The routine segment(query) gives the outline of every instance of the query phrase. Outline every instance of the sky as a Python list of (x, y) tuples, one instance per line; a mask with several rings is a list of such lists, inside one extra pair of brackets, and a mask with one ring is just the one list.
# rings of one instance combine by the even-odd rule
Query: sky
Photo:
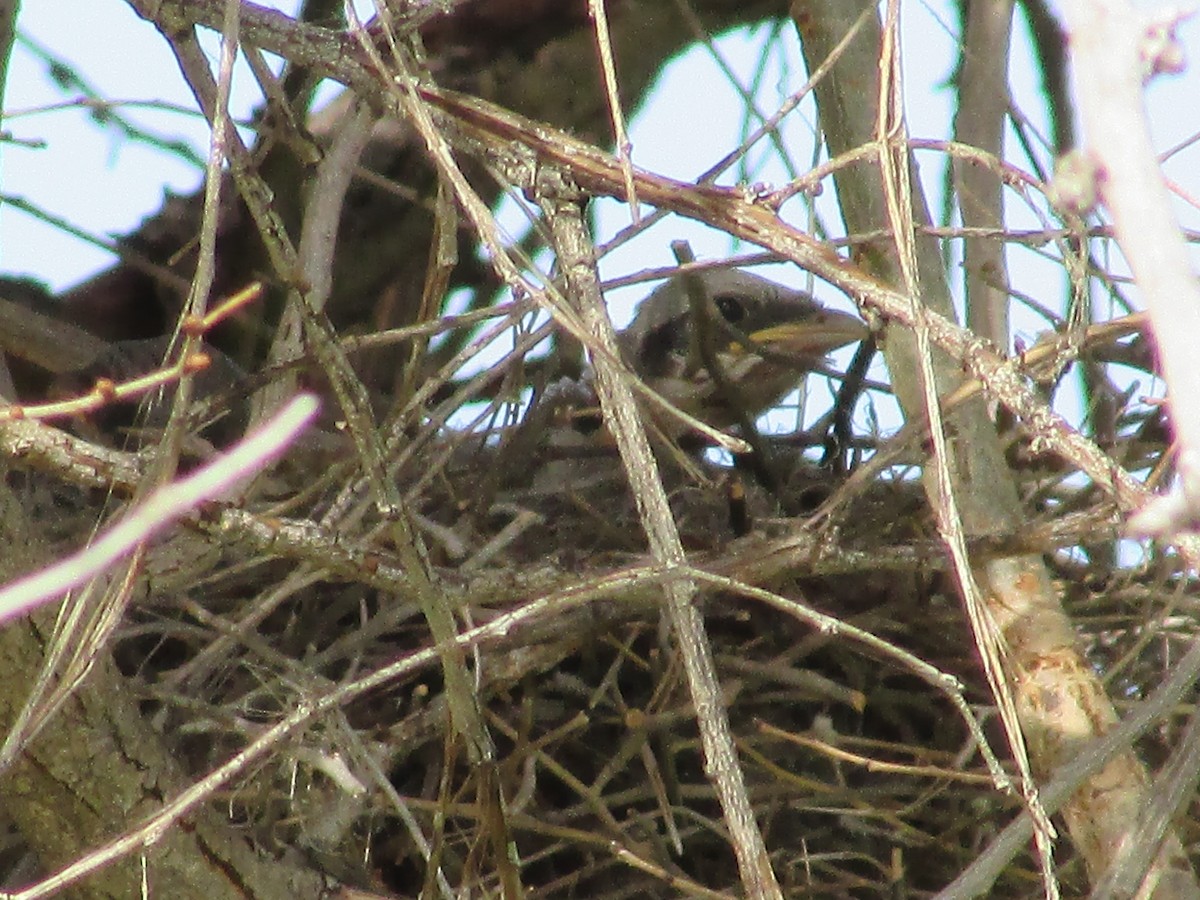
[[(198, 187), (208, 134), (162, 37), (119, 0), (69, 0), (65, 3), (25, 2), (18, 25), (21, 41), (14, 50), (9, 77), (6, 126), (20, 142), (0, 146), (0, 193), (21, 199), (82, 233), (103, 238), (127, 233), (160, 207), (164, 191), (189, 193)], [(744, 110), (734, 87), (720, 76), (709, 50), (700, 47), (671, 62), (641, 114), (630, 123), (636, 165), (677, 178), (695, 178), (741, 140)], [(913, 136), (945, 136), (952, 113), (952, 95), (947, 86), (956, 19), (949, 2), (906, 0), (903, 41), (908, 125)], [(113, 262), (109, 252), (8, 204), (0, 208), (0, 274), (33, 276), (56, 290), (71, 286)], [(694, 222), (670, 218), (605, 258), (600, 267), (605, 279), (672, 263), (670, 241), (685, 237), (701, 259), (754, 251)], [(1193, 66), (1182, 75), (1154, 81), (1146, 94), (1157, 147), (1165, 150), (1187, 141), (1200, 126), (1200, 84)], [(154, 135), (191, 144), (194, 160), (128, 139), (113, 124), (101, 125), (75, 102), (86, 90), (54, 82), (46, 55), (69, 63), (91, 93), (121, 103), (119, 114)], [(803, 68), (793, 35), (760, 75), (759, 106), (769, 112), (803, 81)], [(1010, 74), (1014, 99), (1040, 133), (1048, 133), (1037, 102), (1038, 86), (1021, 24), (1017, 25)], [(716, 48), (743, 86), (753, 81), (767, 32), (759, 28), (724, 38)], [(1046, 283), (1061, 284), (1061, 269), (1034, 250), (1011, 250), (1014, 286), (1034, 296), (1046, 293)], [(1166, 172), (1194, 197), (1200, 197), (1200, 148), (1188, 147), (1167, 161)], [(814, 131), (810, 106), (790, 117), (786, 139), (798, 160), (810, 159)], [(596, 204), (597, 240), (604, 241), (629, 222), (629, 211), (613, 200)], [(848, 300), (826, 285), (810, 285), (793, 266), (762, 273), (809, 288), (832, 305), (851, 308)], [(943, 160), (922, 155), (922, 179), (934, 210), (941, 204)], [(245, 117), (259, 98), (244, 68), (234, 82), (233, 113)], [(646, 286), (610, 294), (614, 321), (623, 325)], [(1046, 323), (1027, 312), (1014, 319), (1015, 337), (1029, 345)], [(786, 172), (769, 162), (750, 173), (755, 182), (786, 182)], [(1036, 221), (1010, 196), (1008, 206), (1013, 226), (1036, 227)], [(1189, 21), (1180, 32), (1193, 57), (1200, 39), (1200, 27)], [(1185, 226), (1200, 230), (1200, 213), (1181, 201), (1178, 207)], [(500, 217), (515, 233), (521, 228), (521, 215), (511, 204)], [(832, 192), (826, 192), (824, 216), (835, 221)], [(206, 46), (215, 59), (217, 37), (206, 33)], [(64, 6), (69, 7), (73, 28), (61, 28)], [(295, 2), (270, 4), (291, 11)]]
[[(70, 0), (72, 29), (61, 28), (62, 4), (25, 3), (17, 26), (28, 41), (14, 48), (6, 106), (12, 116), (5, 125), (20, 139), (38, 142), (38, 146), (7, 145), (3, 150), (0, 190), (25, 199), (87, 232), (104, 235), (125, 233), (160, 205), (163, 189), (185, 192), (196, 189), (200, 174), (197, 166), (121, 136), (117, 129), (97, 127), (85, 112), (65, 107), (82, 93), (76, 88), (62, 89), (48, 77), (48, 64), (35, 52), (38, 47), (71, 64), (97, 95), (121, 101), (160, 102), (186, 108), (194, 105), (161, 36), (119, 0)], [(664, 117), (650, 108), (634, 131), (636, 161), (644, 167), (683, 177), (694, 176), (722, 154), (736, 133), (741, 112), (730, 90), (694, 92), (697, 77), (713, 81), (712, 64), (703, 50), (678, 60), (663, 80), (658, 102), (674, 112)], [(108, 254), (14, 209), (0, 209), (0, 269), (10, 274), (32, 274), (61, 289), (112, 261)], [(122, 107), (121, 113), (153, 133), (188, 140), (202, 159), (207, 130), (195, 114), (144, 107)], [(246, 115), (258, 98), (243, 70), (235, 85), (234, 115)], [(752, 43), (725, 41), (721, 49), (741, 65), (746, 80), (756, 52)], [(677, 126), (684, 120), (705, 122), (704, 129), (690, 129), (688, 142), (677, 141)], [(792, 84), (800, 70), (794, 57), (789, 61)], [(710, 245), (714, 253), (728, 248), (716, 237)], [(658, 238), (665, 263), (668, 237)], [(929, 106), (947, 106), (931, 92)], [(948, 109), (932, 112), (944, 118)]]
[[(121, 107), (121, 114), (154, 134), (186, 140), (202, 159), (207, 135), (203, 121), (185, 110), (194, 105), (161, 36), (120, 0), (67, 0), (75, 28), (61, 28), (63, 4), (25, 2), (18, 25), (24, 41), (15, 48), (9, 77), (6, 130), (37, 145), (7, 145), (0, 149), (0, 190), (28, 201), (84, 231), (99, 235), (121, 235), (159, 207), (164, 189), (187, 193), (197, 188), (200, 173), (196, 164), (122, 137), (118, 129), (99, 127), (86, 112), (68, 107), (83, 92), (54, 84), (38, 48), (70, 64), (99, 96), (144, 105)], [(644, 113), (633, 122), (634, 158), (641, 167), (678, 177), (695, 177), (738, 140), (742, 111), (732, 88), (717, 75), (708, 51), (698, 48), (673, 62)], [(916, 3), (906, 2), (904, 43), (909, 125), (913, 136), (944, 135), (952, 111), (950, 91), (944, 87), (956, 19), (946, 2)], [(112, 262), (109, 254), (11, 207), (0, 209), (0, 269), (7, 274), (30, 274), (59, 289)], [(1200, 122), (1200, 117), (1179, 114), (1200, 104), (1200, 83), (1191, 69), (1182, 77), (1155, 81), (1148, 94), (1157, 145), (1165, 149), (1185, 140)], [(606, 260), (606, 275), (643, 266), (670, 264), (669, 240), (687, 236), (701, 256), (731, 252), (729, 238), (675, 220)], [(760, 94), (760, 107), (771, 111), (772, 97), (785, 95), (802, 81), (803, 71), (794, 39), (782, 59), (776, 57)], [(761, 31), (722, 40), (719, 49), (745, 85), (752, 79), (765, 33)], [(1014, 93), (1023, 109), (1037, 115), (1035, 77), (1019, 26), (1011, 73)], [(235, 84), (234, 115), (246, 115), (259, 99), (243, 69)], [(627, 212), (615, 209), (600, 213), (602, 229), (627, 220)], [(1185, 41), (1194, 51), (1200, 29), (1192, 22), (1181, 30)], [(811, 140), (798, 120), (788, 138), (795, 145)], [(1178, 176), (1197, 170), (1194, 155), (1186, 154)], [(940, 195), (940, 173), (926, 180), (927, 190)], [(766, 168), (759, 177), (768, 181), (783, 174)], [(216, 38), (209, 34), (208, 46), (215, 54)], [(295, 2), (266, 4), (289, 9)]]

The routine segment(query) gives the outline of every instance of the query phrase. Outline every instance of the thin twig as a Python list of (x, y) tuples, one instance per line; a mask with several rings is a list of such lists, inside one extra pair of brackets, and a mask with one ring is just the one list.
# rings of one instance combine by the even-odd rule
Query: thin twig
[(160, 488), (132, 509), (118, 523), (79, 552), (49, 567), (0, 589), (0, 623), (24, 614), (95, 577), (203, 502), (226, 495), (236, 485), (260, 471), (267, 463), (279, 455), (316, 413), (318, 401), (310, 395), (299, 395), (283, 407), (259, 430), (214, 460), (183, 479)]

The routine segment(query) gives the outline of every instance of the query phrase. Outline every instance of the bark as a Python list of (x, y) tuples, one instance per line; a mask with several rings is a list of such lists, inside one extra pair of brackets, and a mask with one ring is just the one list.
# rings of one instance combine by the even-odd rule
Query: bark
[[(43, 867), (51, 871), (78, 860), (87, 850), (141, 822), (190, 783), (158, 734), (152, 730), (107, 653), (100, 651), (91, 661), (87, 678), (0, 777), (5, 810), (20, 829)], [(259, 854), (215, 808), (200, 806), (189, 819), (187, 827), (171, 829), (141, 853), (104, 870), (69, 892), (69, 896), (84, 898), (125, 898), (139, 895), (144, 878), (152, 894), (181, 898), (317, 898), (322, 885), (317, 875)], [(37, 678), (54, 628), (54, 611), (44, 611), (0, 630), (0, 731), (8, 735)], [(5, 582), (48, 561), (50, 555), (39, 525), (27, 515), (37, 488), (31, 486), (21, 500), (6, 486), (0, 492), (0, 576)], [(45, 510), (54, 519), (62, 512)]]
[[(1008, 677), (1035, 772), (1044, 779), (1070, 759), (1085, 742), (1111, 729), (1118, 719), (1100, 681), (1079, 651), (1074, 632), (1040, 558), (1032, 555), (972, 560), (972, 567), (987, 609), (1009, 652)], [(947, 431), (955, 496), (968, 537), (1019, 527), (1022, 515), (1016, 488), (982, 400), (957, 413)], [(1114, 760), (1077, 792), (1063, 810), (1070, 836), (1096, 878), (1126, 838), (1146, 795), (1147, 774), (1131, 752)], [(882, 38), (879, 22), (875, 16), (817, 89), (822, 124), (832, 157), (874, 141), (880, 89), (878, 60)], [(836, 2), (796, 2), (792, 9), (810, 71), (822, 63), (864, 9), (875, 4)], [(851, 234), (890, 229), (878, 167), (869, 162), (840, 169), (835, 176), (847, 231)], [(890, 327), (884, 347), (894, 388), (908, 418), (919, 419), (925, 409), (918, 385), (919, 360), (914, 334)], [(921, 299), (941, 316), (955, 318), (937, 242), (915, 236)], [(886, 283), (903, 284), (894, 238), (854, 248), (858, 263)], [(938, 352), (933, 359), (938, 395), (945, 396), (961, 378), (955, 361)], [(1157, 862), (1159, 876), (1190, 869), (1177, 838), (1167, 840)], [(918, 227), (932, 222), (915, 171), (912, 180), (913, 218)], [(931, 504), (944, 502), (926, 477)], [(1194, 880), (1184, 878), (1183, 896), (1196, 891)]]

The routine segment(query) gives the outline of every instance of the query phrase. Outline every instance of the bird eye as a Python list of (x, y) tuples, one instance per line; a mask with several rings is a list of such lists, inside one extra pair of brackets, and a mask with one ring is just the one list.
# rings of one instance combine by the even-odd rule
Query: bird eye
[(745, 315), (745, 309), (742, 303), (736, 296), (728, 295), (720, 295), (714, 298), (714, 303), (717, 309), (726, 321), (730, 323), (736, 323), (742, 320)]

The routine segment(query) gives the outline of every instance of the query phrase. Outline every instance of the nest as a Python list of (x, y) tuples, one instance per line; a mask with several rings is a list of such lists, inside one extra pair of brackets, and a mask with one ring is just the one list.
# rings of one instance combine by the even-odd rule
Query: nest
[[(292, 733), (214, 800), (256, 844), (280, 855), (292, 850), (344, 883), (413, 897), (438, 879), (485, 896), (498, 895), (510, 853), (519, 859), (519, 881), (538, 896), (737, 896), (739, 870), (704, 761), (685, 674), (662, 610), (662, 579), (650, 563), (633, 494), (617, 451), (602, 429), (532, 414), (506, 427), (411, 430), (394, 447), (393, 476), (434, 586), (461, 631), (485, 629), (461, 658), (494, 745), (494, 757), (480, 761), (453, 725), (441, 667), (435, 656), (359, 691), (352, 686), (430, 647), (429, 626), (406, 583), (391, 521), (374, 509), (343, 438), (326, 433), (263, 481), (249, 512), (262, 522), (305, 523), (314, 530), (295, 545), (225, 538), (192, 526), (177, 531), (153, 551), (139, 596), (115, 637), (114, 656), (152, 721), (195, 777), (213, 769), (294, 709), (350, 685), (349, 699)], [(865, 481), (805, 453), (812, 435), (792, 434), (766, 441), (775, 482), (769, 489), (747, 468), (712, 462), (699, 449), (655, 445), (660, 474), (692, 565), (712, 576), (698, 594), (750, 798), (782, 886), (792, 896), (861, 896), (938, 890), (963, 870), (1021, 805), (996, 787), (958, 707), (915, 661), (957, 677), (990, 742), (1004, 746), (972, 640), (919, 483), (897, 465)], [(1117, 534), (1107, 506), (1031, 457), (1017, 440), (1012, 455), (1024, 475), (1030, 521), (1020, 535), (990, 535), (977, 552), (1041, 552), (1062, 580), (1081, 641), (1117, 697), (1139, 698), (1163, 678), (1175, 636), (1191, 629), (1189, 587), (1168, 556), (1118, 566)], [(1038, 885), (1037, 863), (1026, 857), (1007, 867), (993, 895), (1028, 896)], [(94, 520), (96, 498), (54, 484), (55, 520), (70, 505), (80, 526)], [(1068, 891), (1086, 887), (1082, 864), (1064, 856), (1059, 872)], [(1141, 746), (1151, 759), (1163, 759), (1174, 725), (1168, 725)], [(1088, 518), (1070, 534), (1065, 509)], [(48, 489), (40, 475), (26, 485), (30, 496)], [(334, 564), (333, 552), (351, 545), (359, 552)], [(485, 630), (517, 613), (513, 626)]]

